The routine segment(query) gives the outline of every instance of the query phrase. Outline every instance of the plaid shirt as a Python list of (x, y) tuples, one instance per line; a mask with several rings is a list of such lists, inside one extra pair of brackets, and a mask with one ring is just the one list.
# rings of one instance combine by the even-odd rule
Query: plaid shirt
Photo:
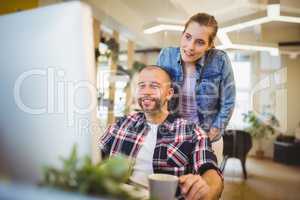
[[(219, 174), (222, 177), (221, 173), (217, 165), (216, 157), (212, 150), (208, 138), (203, 130), (197, 126), (189, 123), (185, 120), (170, 114), (163, 123), (159, 125), (157, 133), (157, 141), (153, 157), (153, 167), (154, 173), (164, 173), (179, 176), (190, 173), (202, 175), (207, 169), (215, 169)], [(99, 145), (102, 152), (107, 156), (113, 156), (119, 154), (125, 155), (134, 160), (136, 157), (144, 141), (146, 136), (150, 130), (150, 127), (147, 123), (144, 113), (136, 113), (125, 117), (123, 117), (114, 124), (107, 128), (100, 140)]]

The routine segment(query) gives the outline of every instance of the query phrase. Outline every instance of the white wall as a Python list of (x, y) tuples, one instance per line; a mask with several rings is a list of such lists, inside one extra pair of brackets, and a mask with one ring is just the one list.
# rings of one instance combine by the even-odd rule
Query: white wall
[(294, 134), (294, 131), (298, 124), (300, 120), (300, 58), (295, 59), (291, 59), (287, 56), (283, 56), (283, 65), (287, 66), (287, 93), (288, 111), (287, 122), (288, 120), (287, 127), (287, 133), (292, 134)]

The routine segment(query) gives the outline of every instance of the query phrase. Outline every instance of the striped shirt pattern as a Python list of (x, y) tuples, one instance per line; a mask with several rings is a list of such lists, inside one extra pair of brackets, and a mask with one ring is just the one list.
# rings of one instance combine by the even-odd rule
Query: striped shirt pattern
[(179, 108), (179, 112), (182, 117), (194, 123), (199, 124), (199, 120), (197, 110), (196, 93), (195, 95), (196, 87), (196, 75), (194, 74), (186, 74), (184, 79), (184, 83), (180, 92)]

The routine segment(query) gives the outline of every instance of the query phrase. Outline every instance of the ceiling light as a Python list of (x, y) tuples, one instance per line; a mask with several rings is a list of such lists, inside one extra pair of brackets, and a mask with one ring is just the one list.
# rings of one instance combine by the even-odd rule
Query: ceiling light
[(246, 28), (265, 23), (273, 21), (272, 20), (272, 19), (268, 17), (263, 17), (259, 18), (247, 21), (240, 23), (225, 27), (219, 29), (227, 33), (228, 32), (230, 32)]
[(279, 51), (278, 47), (263, 46), (253, 45), (237, 44), (233, 44), (229, 45), (221, 45), (216, 47), (219, 49), (237, 49), (241, 50), (258, 51), (267, 51), (273, 56), (277, 56), (279, 55)]
[(300, 17), (283, 16), (279, 16), (274, 19), (277, 21), (285, 22), (294, 23), (300, 23)]
[(182, 31), (184, 30), (184, 26), (180, 25), (163, 24), (158, 24), (160, 25), (156, 25), (146, 29), (144, 31), (145, 34), (151, 34), (156, 33), (162, 31)]

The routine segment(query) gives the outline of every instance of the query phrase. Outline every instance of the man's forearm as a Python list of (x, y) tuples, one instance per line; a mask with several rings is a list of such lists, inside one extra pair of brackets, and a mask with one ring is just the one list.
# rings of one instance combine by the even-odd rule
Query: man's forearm
[(210, 188), (209, 193), (205, 199), (206, 200), (217, 200), (220, 198), (224, 187), (223, 182), (220, 176), (217, 172), (216, 170), (210, 169), (211, 170), (207, 170), (202, 176), (205, 181), (206, 181)]

